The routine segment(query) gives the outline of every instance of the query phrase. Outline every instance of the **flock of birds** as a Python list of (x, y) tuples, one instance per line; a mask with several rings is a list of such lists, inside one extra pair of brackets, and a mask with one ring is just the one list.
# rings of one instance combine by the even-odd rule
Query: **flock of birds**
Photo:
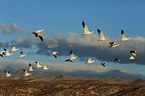
[[(36, 69), (39, 68), (43, 67), (43, 70), (51, 69), (49, 68), (45, 65), (41, 65), (40, 62), (36, 61), (34, 62), (38, 65), (34, 68), (33, 68), (31, 63), (29, 63), (29, 70), (23, 69), (24, 73), (24, 76), (28, 76), (31, 75), (31, 72)], [(83, 20), (82, 24), (84, 31), (85, 32), (81, 35), (88, 35), (96, 32), (94, 31), (92, 31), (90, 32), (87, 26)], [(31, 33), (35, 35), (35, 37), (39, 37), (40, 40), (43, 41), (43, 36), (41, 32), (45, 31), (47, 30), (41, 29), (43, 30), (38, 30), (34, 32)], [(105, 37), (102, 31), (98, 29), (97, 30), (99, 34), (100, 39), (96, 41), (103, 41), (110, 38), (111, 37)], [(5, 50), (0, 52), (0, 56), (3, 57), (3, 55), (7, 56), (5, 57), (13, 55), (13, 53), (8, 53), (10, 52), (6, 49), (3, 49)], [(126, 33), (122, 30), (121, 29), (121, 33), (122, 39), (119, 41), (126, 41), (133, 38), (129, 37), (129, 38), (124, 34)], [(74, 62), (73, 61), (71, 61), (75, 59), (79, 57), (77, 55), (76, 57), (72, 51), (70, 51), (70, 58), (64, 61)], [(130, 50), (129, 54), (130, 53), (132, 54), (129, 59), (136, 59), (136, 52), (138, 52), (138, 50)], [(120, 44), (116, 44), (115, 41), (109, 42), (110, 46), (108, 47), (115, 47), (120, 46)], [(87, 59), (86, 64), (89, 64), (95, 62), (95, 60)], [(16, 50), (15, 46), (13, 46), (10, 51), (11, 52), (16, 51), (21, 49), (17, 48)], [(11, 76), (10, 71), (6, 71), (5, 69), (6, 77), (10, 77)], [(23, 57), (27, 55), (22, 53), (24, 52), (21, 51), (19, 56), (17, 57)], [(52, 55), (56, 58), (57, 58), (57, 53), (59, 52), (51, 52)], [(104, 68), (106, 63), (107, 65), (107, 62), (102, 62), (101, 64)], [(118, 62), (121, 61), (117, 58), (115, 58), (114, 62)]]

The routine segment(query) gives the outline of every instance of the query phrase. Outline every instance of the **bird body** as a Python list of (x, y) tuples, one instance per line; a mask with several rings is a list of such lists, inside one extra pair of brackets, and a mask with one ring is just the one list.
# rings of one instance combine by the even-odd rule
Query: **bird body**
[(33, 34), (35, 34), (35, 36), (40, 38), (41, 41), (43, 41), (43, 36), (41, 32), (43, 31), (47, 31), (43, 29), (42, 30), (38, 30), (32, 33)]
[(39, 68), (43, 66), (39, 64), (41, 63), (37, 61), (34, 62), (37, 64), (37, 68)]
[(95, 62), (95, 60), (93, 61), (90, 60), (92, 59), (87, 59), (87, 60), (86, 64)]
[(98, 29), (97, 30), (100, 36), (100, 39), (96, 41), (103, 41), (110, 38), (111, 37), (105, 37), (102, 31)]
[(94, 33), (96, 31), (90, 31), (92, 32), (89, 31), (87, 26), (84, 22), (83, 20), (82, 24), (84, 29), (84, 33), (81, 35), (88, 35)]
[(13, 55), (13, 53), (10, 54), (8, 50), (6, 49), (3, 50), (6, 52), (6, 56), (5, 54), (6, 57), (9, 56)]
[(18, 48), (16, 49), (14, 45), (13, 47), (12, 47), (10, 52), (16, 51), (20, 49)]
[(115, 58), (114, 62), (118, 62), (121, 61), (117, 59), (119, 58)]
[(55, 55), (59, 52), (51, 52), (52, 56), (53, 54), (56, 59), (57, 57), (57, 55)]
[(116, 47), (121, 45), (119, 44), (115, 44), (114, 40), (113, 42), (108, 43), (111, 45), (108, 47)]
[(107, 65), (107, 62), (105, 63), (101, 63), (101, 64), (104, 68), (106, 63)]
[(10, 71), (6, 72), (8, 71), (5, 71), (6, 77), (10, 77), (11, 76)]
[(121, 30), (121, 34), (122, 38), (120, 41), (126, 41), (133, 38), (130, 38), (132, 37), (127, 38), (123, 30)]
[(34, 69), (31, 64), (30, 62), (29, 64), (29, 71), (33, 71)]
[(4, 54), (5, 56), (5, 51), (0, 51), (0, 55), (2, 58)]
[(41, 65), (43, 66), (43, 70), (46, 70), (51, 69), (49, 68), (45, 65)]
[(64, 61), (68, 61), (72, 62), (74, 61), (71, 61), (75, 59), (79, 57), (77, 56), (75, 56), (71, 50), (70, 52), (70, 56), (71, 58)]
[(136, 52), (138, 52), (138, 50), (130, 50), (129, 54), (130, 52), (132, 55), (132, 57), (131, 55), (129, 59), (136, 59)]
[(27, 71), (28, 70), (23, 69), (24, 73), (24, 76), (28, 76), (32, 74)]
[(22, 53), (24, 52), (21, 51), (19, 56), (17, 57), (23, 57), (27, 55)]

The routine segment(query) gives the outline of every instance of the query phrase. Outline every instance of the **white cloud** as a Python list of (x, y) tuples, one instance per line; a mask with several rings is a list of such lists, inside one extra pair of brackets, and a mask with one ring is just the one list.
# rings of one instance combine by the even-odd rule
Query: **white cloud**
[(16, 23), (8, 24), (1, 23), (0, 26), (1, 27), (3, 31), (6, 35), (16, 33), (23, 33), (22, 27), (17, 25)]
[[(113, 68), (109, 67), (104, 67), (100, 65), (87, 64), (79, 63), (71, 63), (67, 62), (63, 63), (49, 62), (40, 62), (41, 66), (42, 64), (46, 65), (52, 69), (48, 70), (44, 70), (41, 68), (35, 70), (34, 72), (43, 73), (56, 73), (60, 74), (61, 73), (70, 75), (85, 76), (94, 76), (102, 78), (103, 77), (113, 76), (115, 75), (124, 77), (128, 76), (140, 78), (143, 78), (143, 75), (138, 74), (133, 72), (130, 72), (126, 71)], [(8, 70), (13, 73), (17, 72), (19, 70), (26, 69), (28, 70), (29, 69), (28, 66), (30, 62), (34, 68), (35, 66), (36, 68), (36, 64), (33, 63), (36, 61), (30, 60), (23, 60), (21, 59), (17, 60), (1, 59), (0, 58), (1, 62), (0, 72), (3, 72), (3, 70)]]

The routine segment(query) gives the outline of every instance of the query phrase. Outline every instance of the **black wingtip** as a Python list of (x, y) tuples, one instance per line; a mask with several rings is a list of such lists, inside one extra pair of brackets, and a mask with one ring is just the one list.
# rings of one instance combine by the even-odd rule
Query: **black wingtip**
[(101, 32), (99, 31), (101, 30), (97, 29), (98, 32)]
[(125, 33), (123, 32), (125, 31), (121, 30), (121, 34)]
[(25, 71), (25, 69), (22, 70)]
[(4, 72), (6, 73), (6, 69)]
[(31, 65), (31, 63), (29, 63), (29, 68)]
[(4, 48), (4, 51), (6, 51), (6, 48)]
[(85, 24), (83, 20), (82, 23), (83, 29), (85, 26)]

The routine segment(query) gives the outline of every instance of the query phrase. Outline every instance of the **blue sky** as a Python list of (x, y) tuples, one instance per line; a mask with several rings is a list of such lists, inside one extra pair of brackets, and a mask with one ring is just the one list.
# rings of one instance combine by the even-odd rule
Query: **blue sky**
[[(64, 60), (69, 58), (69, 50), (73, 50), (76, 55), (79, 55), (80, 58), (74, 61), (81, 63), (85, 62), (85, 58), (89, 57), (95, 59), (94, 57), (96, 57), (97, 62), (93, 64), (99, 64), (105, 61), (109, 62), (108, 67), (116, 68), (126, 70), (143, 74), (145, 74), (144, 67), (145, 69), (145, 65), (143, 62), (142, 56), (144, 56), (145, 50), (144, 52), (145, 46), (145, 33), (144, 35), (145, 29), (145, 14), (144, 12), (145, 8), (144, 4), (145, 4), (144, 0), (137, 1), (137, 0), (128, 1), (124, 0), (109, 0), (111, 1), (103, 0), (68, 0), (70, 1), (64, 0), (32, 0), (26, 1), (12, 0), (14, 1), (6, 0), (1, 0), (0, 13), (1, 13), (0, 18), (0, 26), (1, 42), (9, 42), (9, 50), (12, 45), (16, 45), (20, 48), (29, 56), (22, 58), (28, 60), (38, 60), (42, 62), (63, 62)], [(135, 40), (123, 42), (121, 47), (117, 49), (107, 49), (107, 47), (104, 47), (110, 40), (96, 44), (96, 46), (90, 44), (96, 37), (93, 35), (98, 35), (97, 28), (103, 31), (105, 35), (111, 37), (119, 43), (119, 38), (122, 38), (120, 33), (122, 29), (123, 29), (128, 37), (135, 37)], [(117, 54), (117, 51), (122, 52), (129, 52), (130, 49), (137, 49), (141, 50), (137, 55), (139, 59), (132, 61), (126, 61), (128, 60), (123, 58), (128, 58), (129, 54), (128, 53), (124, 54)], [(85, 40), (85, 36), (84, 38), (79, 35), (83, 33), (82, 21), (84, 21), (89, 28), (90, 31), (96, 31), (96, 34), (86, 37), (86, 42), (80, 40)], [(31, 34), (32, 32), (40, 29), (44, 29), (47, 31), (43, 32), (44, 38), (44, 44), (41, 45), (40, 40), (36, 38)], [(9, 25), (13, 25), (16, 24), (15, 29), (11, 29), (10, 34), (6, 34), (3, 29), (2, 24)], [(57, 50), (61, 52), (57, 55), (61, 56), (57, 60), (51, 56), (48, 51), (53, 51)], [(115, 64), (119, 66), (114, 66), (114, 64), (111, 60), (113, 55), (120, 57), (121, 61), (122, 62)], [(7, 57), (5, 58), (14, 60), (19, 59), (16, 55), (19, 55), (19, 53), (15, 52), (16, 56)], [(110, 54), (111, 56), (105, 57), (103, 54), (101, 57), (99, 51), (97, 54), (96, 50), (99, 50), (105, 54)], [(23, 43), (29, 47), (25, 48), (23, 44), (22, 46), (22, 42), (18, 42), (18, 38), (22, 38)], [(91, 51), (84, 53), (81, 51), (82, 47), (84, 51), (92, 50), (93, 55), (89, 54)], [(53, 47), (53, 43), (59, 47)], [(3, 50), (4, 46), (1, 46), (0, 49)], [(94, 41), (92, 42), (97, 42), (97, 39)], [(32, 40), (30, 42), (25, 40)], [(77, 39), (81, 37), (83, 39)], [(49, 45), (49, 48), (45, 47)], [(63, 45), (63, 40), (65, 42)], [(29, 42), (31, 44), (26, 44)], [(112, 56), (111, 51), (113, 52)], [(77, 44), (74, 43), (77, 42)]]

